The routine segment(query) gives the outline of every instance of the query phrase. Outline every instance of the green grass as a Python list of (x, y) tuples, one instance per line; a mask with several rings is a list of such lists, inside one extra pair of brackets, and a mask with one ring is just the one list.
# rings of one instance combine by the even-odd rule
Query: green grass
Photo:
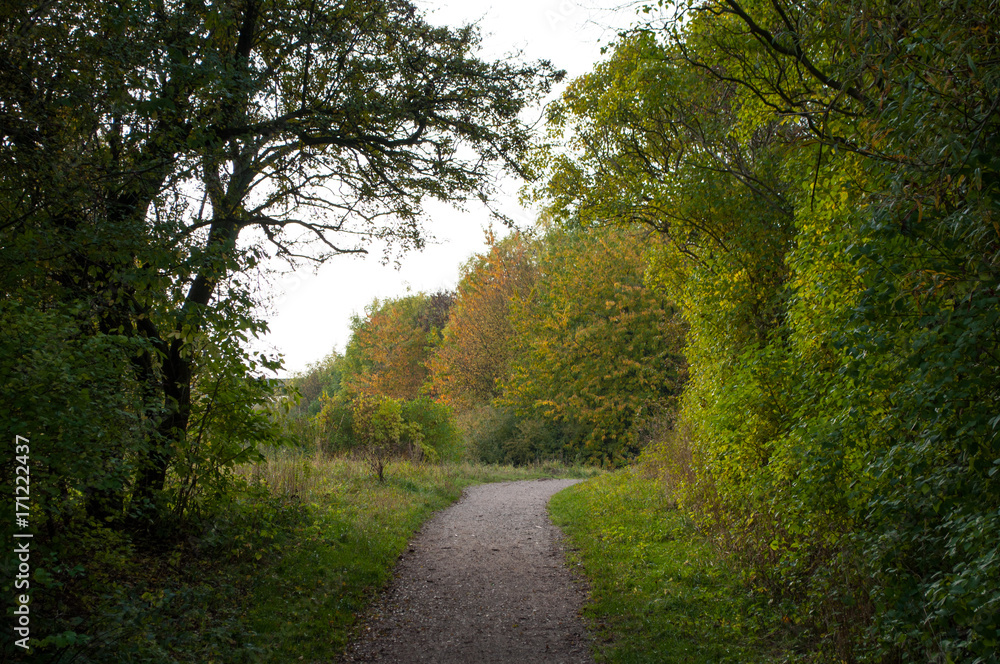
[(275, 560), (261, 565), (250, 599), (247, 619), (268, 662), (328, 662), (341, 654), (360, 613), (390, 578), (396, 560), (417, 528), (434, 512), (456, 501), (464, 487), (475, 483), (557, 476), (589, 476), (597, 470), (550, 465), (522, 468), (462, 464), (438, 466), (395, 463), (388, 466), (385, 483), (378, 483), (361, 464), (347, 459), (291, 458), (272, 459), (268, 468), (257, 470), (258, 479), (264, 479), (274, 490), (297, 495), (307, 504), (307, 517), (275, 544)]
[(206, 503), (204, 513), (156, 539), (135, 541), (127, 534), (93, 524), (79, 524), (60, 533), (59, 556), (51, 555), (35, 579), (38, 618), (32, 625), (40, 636), (30, 661), (81, 664), (146, 662), (150, 664), (203, 664), (326, 663), (338, 660), (360, 615), (390, 577), (397, 559), (415, 530), (435, 511), (455, 502), (464, 487), (475, 483), (559, 476), (588, 477), (599, 470), (550, 464), (519, 468), (471, 464), (419, 465), (391, 463), (382, 484), (363, 463), (343, 457), (331, 459), (284, 450), (272, 453), (266, 462), (240, 469), (241, 479), (232, 483), (228, 492)]
[(591, 585), (591, 600), (584, 613), (595, 633), (597, 661), (619, 663), (748, 663), (781, 661), (781, 615), (751, 595), (710, 544), (700, 537), (686, 518), (669, 503), (660, 485), (631, 471), (621, 471), (578, 484), (554, 495), (549, 508), (554, 521), (565, 531), (571, 545), (570, 564), (581, 566)]

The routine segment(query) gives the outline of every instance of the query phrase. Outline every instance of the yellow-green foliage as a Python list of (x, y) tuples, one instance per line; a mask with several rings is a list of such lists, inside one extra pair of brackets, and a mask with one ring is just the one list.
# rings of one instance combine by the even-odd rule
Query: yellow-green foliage
[(625, 34), (595, 71), (573, 83), (551, 115), (553, 129), (570, 149), (546, 153), (548, 177), (539, 189), (552, 214), (573, 226), (643, 221), (665, 238), (646, 276), (682, 305), (689, 329), (685, 351), (691, 368), (677, 427), (648, 458), (656, 461), (672, 495), (757, 584), (789, 602), (789, 620), (810, 625), (814, 657), (867, 662), (934, 661), (996, 662), (1000, 636), (1000, 568), (995, 536), (1000, 529), (1000, 352), (1000, 144), (998, 15), (992, 3), (850, 2), (813, 3), (695, 0), (679, 3), (678, 20)]
[(404, 455), (412, 459), (433, 462), (458, 460), (464, 453), (463, 441), (455, 423), (451, 407), (423, 396), (410, 400), (403, 400), (377, 394), (343, 392), (333, 397), (320, 396), (321, 410), (313, 421), (321, 434), (321, 448), (329, 452), (352, 450), (375, 452), (381, 457)]
[(527, 415), (574, 424), (583, 432), (569, 450), (596, 462), (615, 464), (634, 457), (639, 448), (636, 424), (641, 418), (674, 410), (686, 373), (681, 350), (686, 329), (669, 297), (645, 282), (645, 239), (640, 231), (594, 228), (586, 231), (549, 228), (541, 240), (537, 268), (541, 275), (530, 294), (514, 303), (511, 322), (520, 344), (509, 376), (503, 383), (499, 402)]

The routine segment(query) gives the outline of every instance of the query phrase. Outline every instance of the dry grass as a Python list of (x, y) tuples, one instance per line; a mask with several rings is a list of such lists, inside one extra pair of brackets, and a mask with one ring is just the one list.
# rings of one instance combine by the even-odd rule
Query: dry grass
[[(369, 466), (363, 459), (348, 454), (328, 455), (291, 449), (279, 449), (268, 451), (263, 462), (241, 467), (237, 472), (252, 483), (265, 485), (274, 493), (297, 497), (306, 502), (313, 502), (327, 493), (336, 486), (371, 475)], [(589, 478), (603, 473), (599, 468), (565, 464), (555, 461), (547, 461), (525, 466), (489, 465), (467, 461), (440, 464), (416, 463), (409, 460), (393, 460), (387, 466), (386, 479), (419, 479), (438, 484), (460, 486), (478, 483), (547, 477), (570, 477)]]

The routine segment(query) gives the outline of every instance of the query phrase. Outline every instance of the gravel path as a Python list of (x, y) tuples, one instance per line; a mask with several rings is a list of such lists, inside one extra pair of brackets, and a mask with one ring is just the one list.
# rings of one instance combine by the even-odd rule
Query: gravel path
[(479, 485), (467, 489), (461, 501), (431, 519), (411, 543), (399, 563), (391, 588), (378, 600), (358, 642), (348, 649), (347, 662), (474, 664), (503, 663), (592, 664), (588, 639), (578, 613), (586, 596), (565, 567), (560, 532), (548, 519), (546, 505), (551, 495), (579, 480), (541, 480)]

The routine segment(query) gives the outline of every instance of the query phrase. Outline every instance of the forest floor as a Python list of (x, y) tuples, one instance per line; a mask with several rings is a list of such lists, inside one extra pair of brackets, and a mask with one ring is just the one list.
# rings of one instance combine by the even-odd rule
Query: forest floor
[(580, 480), (556, 479), (479, 485), (468, 488), (461, 500), (426, 523), (401, 557), (392, 584), (373, 606), (346, 655), (347, 662), (529, 663), (534, 662), (575, 664), (592, 663), (589, 638), (579, 615), (587, 594), (566, 567), (561, 532), (550, 522), (546, 508), (550, 496)]

